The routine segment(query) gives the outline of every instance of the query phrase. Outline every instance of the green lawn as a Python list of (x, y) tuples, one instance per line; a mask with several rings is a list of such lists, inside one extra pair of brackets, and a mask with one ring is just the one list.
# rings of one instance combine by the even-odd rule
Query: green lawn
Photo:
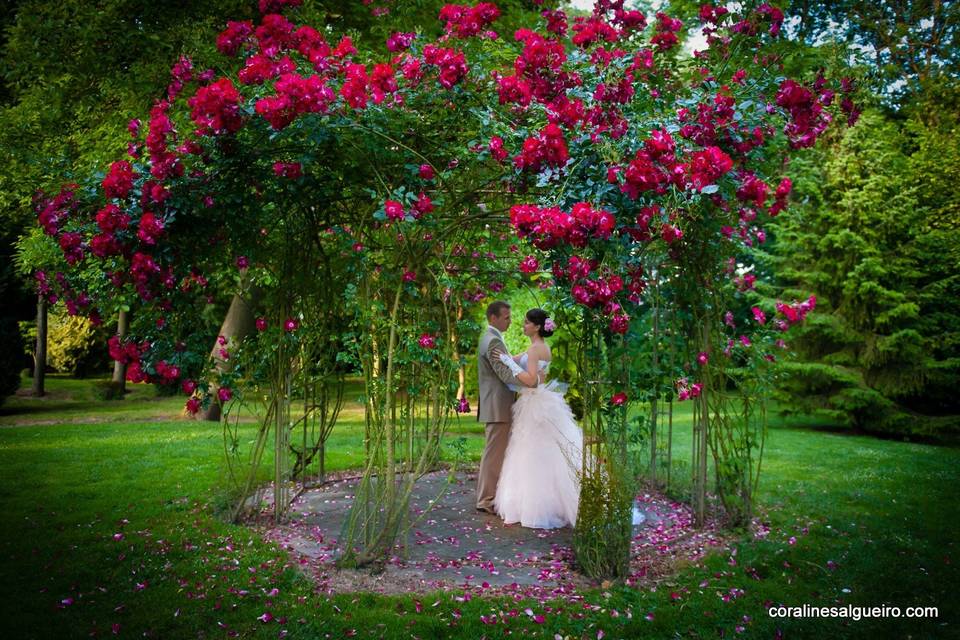
[[(154, 398), (151, 388), (140, 386), (122, 402), (94, 402), (90, 382), (51, 378), (49, 399), (11, 398), (0, 410), (0, 552), (3, 558), (2, 607), (4, 638), (135, 637), (139, 638), (282, 637), (294, 638), (385, 637), (499, 637), (507, 634), (540, 637), (627, 637), (678, 638), (783, 637), (929, 638), (960, 637), (956, 491), (960, 449), (883, 440), (819, 430), (811, 423), (774, 421), (766, 451), (760, 497), (771, 532), (763, 539), (744, 539), (735, 553), (710, 556), (703, 567), (690, 566), (656, 591), (618, 588), (585, 593), (584, 605), (560, 604), (548, 610), (541, 603), (475, 599), (458, 603), (455, 593), (400, 597), (314, 594), (312, 585), (287, 564), (287, 556), (240, 526), (224, 524), (215, 516), (226, 492), (221, 426), (179, 418), (182, 398)], [(861, 605), (936, 606), (937, 619), (787, 620), (769, 618), (766, 605), (831, 605), (841, 602)], [(351, 407), (331, 439), (330, 469), (350, 468), (360, 461), (360, 412)], [(682, 496), (689, 469), (689, 414), (678, 410), (674, 447), (676, 495)], [(456, 424), (448, 441), (465, 436), (469, 455), (479, 457), (483, 429), (468, 415)], [(485, 625), (480, 617), (506, 613), (506, 623)], [(523, 612), (528, 606), (546, 619), (541, 625)], [(252, 437), (253, 426), (245, 425), (240, 433)], [(257, 619), (269, 611), (273, 621)]]

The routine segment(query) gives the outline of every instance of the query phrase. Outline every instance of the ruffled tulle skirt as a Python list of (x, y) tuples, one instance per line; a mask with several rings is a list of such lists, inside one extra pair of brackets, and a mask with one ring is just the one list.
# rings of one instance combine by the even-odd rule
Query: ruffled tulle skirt
[(501, 471), (494, 503), (496, 511), (506, 524), (519, 523), (524, 527), (539, 528), (553, 528), (576, 525), (580, 486), (579, 478), (583, 448), (583, 434), (562, 394), (555, 385), (548, 384), (522, 390), (513, 407), (513, 424)]

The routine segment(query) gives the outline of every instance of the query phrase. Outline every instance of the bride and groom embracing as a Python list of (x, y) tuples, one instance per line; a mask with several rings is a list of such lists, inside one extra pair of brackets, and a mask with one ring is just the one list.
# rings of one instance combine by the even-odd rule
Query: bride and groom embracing
[(525, 314), (523, 333), (531, 340), (527, 352), (515, 357), (509, 355), (503, 337), (511, 322), (510, 304), (497, 300), (488, 306), (487, 313), (488, 326), (481, 338), (478, 351), (478, 378), (479, 388), (478, 421), (486, 424), (486, 442), (477, 479), (477, 510), (498, 514), (506, 524), (520, 523), (523, 527), (552, 528), (576, 525), (580, 485), (579, 477), (583, 452), (583, 434), (555, 381), (547, 384), (545, 379), (551, 358), (550, 348), (543, 339), (553, 334), (554, 324), (542, 309), (532, 309)]

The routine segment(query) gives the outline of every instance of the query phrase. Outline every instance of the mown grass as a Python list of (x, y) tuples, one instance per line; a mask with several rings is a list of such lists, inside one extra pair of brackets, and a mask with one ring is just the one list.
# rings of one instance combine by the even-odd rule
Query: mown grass
[[(61, 638), (98, 636), (169, 638), (249, 637), (278, 638), (401, 637), (499, 637), (506, 634), (552, 638), (556, 636), (654, 638), (776, 637), (927, 638), (958, 636), (957, 501), (955, 496), (960, 450), (829, 432), (807, 421), (774, 421), (766, 451), (759, 499), (772, 532), (763, 540), (744, 536), (735, 555), (717, 554), (700, 566), (688, 566), (657, 590), (614, 587), (585, 593), (584, 604), (558, 604), (548, 612), (541, 603), (475, 599), (458, 603), (455, 593), (393, 597), (316, 593), (277, 547), (262, 543), (251, 529), (222, 522), (215, 516), (227, 495), (221, 426), (179, 418), (183, 398), (155, 398), (150, 387), (139, 386), (121, 402), (95, 402), (90, 382), (52, 378), (50, 399), (14, 398), (0, 410), (0, 549), (3, 559), (0, 613), (5, 638)], [(861, 605), (938, 606), (937, 619), (772, 620), (765, 610), (770, 604), (831, 605), (839, 601)], [(328, 469), (356, 467), (362, 453), (362, 415), (352, 406), (331, 437)], [(674, 494), (683, 497), (689, 472), (690, 415), (679, 406), (674, 437)], [(469, 415), (454, 425), (447, 442), (464, 437), (469, 458), (477, 459), (482, 446), (483, 428)], [(506, 624), (486, 625), (480, 617), (507, 613)], [(248, 423), (240, 426), (244, 446), (252, 439), (255, 427)], [(523, 612), (527, 606), (547, 619), (540, 625)], [(271, 622), (257, 619), (269, 611)]]

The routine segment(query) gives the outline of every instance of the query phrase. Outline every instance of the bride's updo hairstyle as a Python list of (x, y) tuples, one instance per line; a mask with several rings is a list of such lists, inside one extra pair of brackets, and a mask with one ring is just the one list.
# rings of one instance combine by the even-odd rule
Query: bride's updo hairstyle
[(553, 335), (553, 330), (546, 330), (545, 326), (548, 316), (546, 312), (539, 308), (535, 308), (528, 311), (526, 315), (527, 320), (539, 327), (538, 332), (538, 336), (545, 338), (549, 337)]

